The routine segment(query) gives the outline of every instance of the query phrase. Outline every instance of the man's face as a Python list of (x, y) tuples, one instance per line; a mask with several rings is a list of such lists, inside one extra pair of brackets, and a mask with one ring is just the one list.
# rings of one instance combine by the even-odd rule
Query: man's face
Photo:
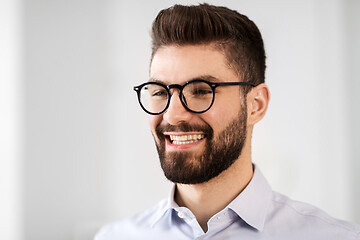
[[(246, 102), (241, 95), (241, 91), (238, 86), (216, 87), (215, 100), (213, 105), (207, 112), (199, 114), (189, 112), (183, 106), (178, 96), (178, 90), (173, 91), (169, 108), (162, 114), (149, 117), (150, 127), (155, 140), (162, 167), (166, 177), (173, 182), (188, 184), (194, 184), (206, 182), (217, 176), (229, 167), (238, 159), (246, 138), (246, 126), (247, 114)], [(227, 63), (224, 54), (209, 45), (190, 45), (186, 46), (168, 46), (160, 48), (153, 57), (150, 72), (151, 81), (158, 81), (167, 85), (172, 84), (182, 84), (194, 79), (203, 79), (215, 82), (238, 82), (239, 78)]]

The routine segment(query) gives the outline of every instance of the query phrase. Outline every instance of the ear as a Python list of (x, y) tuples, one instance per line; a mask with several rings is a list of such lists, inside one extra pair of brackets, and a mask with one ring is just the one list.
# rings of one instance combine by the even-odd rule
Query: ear
[(248, 111), (248, 123), (249, 125), (253, 125), (260, 121), (264, 116), (266, 112), (269, 102), (270, 98), (270, 94), (269, 89), (266, 84), (262, 83), (253, 88), (247, 95)]

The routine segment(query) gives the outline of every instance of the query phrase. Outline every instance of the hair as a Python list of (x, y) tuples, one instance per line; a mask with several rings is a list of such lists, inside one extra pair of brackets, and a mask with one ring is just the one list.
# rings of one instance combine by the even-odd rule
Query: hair
[[(189, 6), (176, 5), (160, 11), (152, 24), (152, 59), (158, 49), (163, 46), (176, 45), (182, 46), (187, 45), (213, 44), (218, 49), (223, 51), (229, 64), (238, 75), (241, 81), (251, 82), (256, 85), (264, 82), (265, 76), (265, 53), (263, 41), (259, 30), (253, 21), (236, 11), (223, 7), (206, 4)], [(246, 94), (250, 88), (245, 88)]]

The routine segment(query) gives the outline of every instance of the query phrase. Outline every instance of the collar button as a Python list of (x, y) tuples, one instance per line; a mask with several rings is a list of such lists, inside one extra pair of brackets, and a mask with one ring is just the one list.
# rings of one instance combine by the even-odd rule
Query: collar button
[(186, 217), (186, 213), (182, 211), (179, 211), (177, 214), (179, 218), (183, 218), (182, 219)]

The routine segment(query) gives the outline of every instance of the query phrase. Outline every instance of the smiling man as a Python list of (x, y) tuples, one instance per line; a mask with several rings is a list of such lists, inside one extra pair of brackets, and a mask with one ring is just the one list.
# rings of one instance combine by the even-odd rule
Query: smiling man
[(337, 220), (310, 205), (294, 201), (280, 194), (273, 192), (258, 168), (251, 162), (251, 136), (254, 125), (262, 119), (265, 114), (269, 101), (269, 88), (264, 84), (265, 66), (265, 53), (261, 35), (255, 24), (245, 16), (226, 8), (202, 4), (197, 6), (184, 6), (176, 5), (159, 13), (154, 22), (152, 29), (153, 48), (149, 81), (135, 87), (140, 105), (145, 112), (149, 114), (149, 124), (158, 150), (161, 166), (166, 177), (174, 183), (170, 196), (152, 209), (129, 218), (106, 226), (96, 235), (95, 240), (140, 239), (168, 240), (173, 239), (299, 239), (360, 239), (360, 230), (358, 226)]

